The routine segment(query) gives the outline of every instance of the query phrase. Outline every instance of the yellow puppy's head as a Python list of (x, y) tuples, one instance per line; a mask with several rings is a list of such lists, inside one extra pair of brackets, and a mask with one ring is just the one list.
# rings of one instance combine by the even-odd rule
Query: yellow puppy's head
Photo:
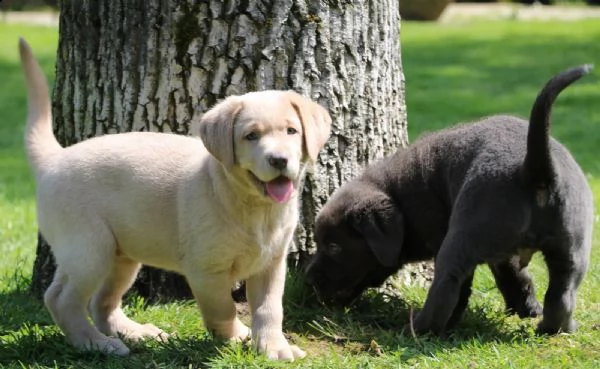
[(319, 152), (329, 138), (331, 127), (331, 118), (325, 109), (316, 103), (292, 91), (260, 91), (229, 97), (204, 114), (199, 125), (200, 136), (209, 152), (223, 165), (226, 170), (242, 180), (248, 182), (258, 195), (266, 197), (278, 203), (285, 203), (295, 195), (304, 173), (306, 162), (315, 161)]

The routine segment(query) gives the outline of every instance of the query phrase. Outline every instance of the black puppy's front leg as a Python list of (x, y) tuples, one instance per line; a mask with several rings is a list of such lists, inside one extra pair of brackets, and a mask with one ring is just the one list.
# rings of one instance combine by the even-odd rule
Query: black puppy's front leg
[(471, 284), (475, 268), (477, 263), (469, 257), (467, 239), (455, 234), (446, 237), (436, 258), (434, 279), (423, 308), (416, 317), (412, 328), (416, 334), (431, 332), (437, 334), (443, 333), (448, 325), (453, 325), (459, 320), (467, 305), (471, 290)]
[(465, 280), (461, 286), (459, 298), (455, 308), (452, 314), (449, 319), (447, 324), (445, 328), (446, 330), (453, 329), (456, 325), (461, 319), (468, 305), (468, 301), (472, 293), (472, 284), (474, 276), (474, 273), (471, 273)]
[(518, 314), (519, 318), (532, 317), (536, 317), (542, 314), (542, 307), (536, 298), (534, 285), (530, 275), (527, 270), (527, 265), (530, 259), (515, 255), (506, 261), (495, 263), (490, 263), (489, 266), (495, 279), (497, 286), (504, 297), (507, 312), (511, 314)]

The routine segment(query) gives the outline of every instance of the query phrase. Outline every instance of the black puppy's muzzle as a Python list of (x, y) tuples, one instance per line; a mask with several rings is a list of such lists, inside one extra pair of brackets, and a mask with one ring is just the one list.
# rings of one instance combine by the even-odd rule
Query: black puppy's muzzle
[(318, 300), (325, 305), (336, 306), (340, 307), (349, 305), (361, 294), (354, 288), (346, 289), (338, 287), (334, 281), (330, 279), (320, 266), (318, 260), (318, 256), (314, 256), (305, 270), (305, 282), (311, 287), (312, 287)]
[(323, 276), (318, 267), (319, 255), (315, 254), (310, 257), (304, 269), (304, 279), (307, 284), (314, 286), (320, 280), (322, 280)]
[(320, 301), (325, 301), (327, 294), (323, 290), (323, 285), (326, 281), (326, 277), (319, 267), (318, 261), (319, 259), (318, 255), (313, 255), (304, 271), (304, 280), (306, 284), (310, 286), (314, 290), (317, 297)]
[(308, 272), (308, 270), (305, 274), (305, 278), (304, 279), (305, 283), (309, 285), (309, 286), (316, 287), (316, 282), (321, 276), (321, 274), (317, 272)]

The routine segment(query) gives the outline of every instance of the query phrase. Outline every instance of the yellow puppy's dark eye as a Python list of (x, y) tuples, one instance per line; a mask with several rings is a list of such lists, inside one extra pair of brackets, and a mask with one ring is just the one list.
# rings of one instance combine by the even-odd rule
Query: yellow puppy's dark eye
[(246, 140), (253, 141), (258, 140), (259, 136), (258, 133), (254, 132), (250, 132), (244, 137)]
[(293, 135), (298, 133), (298, 132), (295, 128), (291, 127), (290, 127), (288, 128), (287, 129), (287, 134), (289, 135)]

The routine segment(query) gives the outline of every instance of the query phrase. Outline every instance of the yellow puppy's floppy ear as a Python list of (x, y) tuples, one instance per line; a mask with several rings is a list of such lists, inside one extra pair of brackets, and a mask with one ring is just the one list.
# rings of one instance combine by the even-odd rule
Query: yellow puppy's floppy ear
[(231, 96), (216, 105), (204, 114), (200, 120), (198, 128), (199, 134), (206, 148), (227, 170), (231, 169), (235, 162), (233, 139), (234, 131), (234, 123), (237, 116), (242, 108), (242, 103), (238, 96)]
[(314, 102), (300, 95), (293, 91), (288, 91), (291, 103), (299, 117), (304, 131), (304, 144), (306, 152), (312, 162), (315, 162), (319, 153), (329, 138), (331, 131), (331, 126), (332, 120), (326, 109)]

